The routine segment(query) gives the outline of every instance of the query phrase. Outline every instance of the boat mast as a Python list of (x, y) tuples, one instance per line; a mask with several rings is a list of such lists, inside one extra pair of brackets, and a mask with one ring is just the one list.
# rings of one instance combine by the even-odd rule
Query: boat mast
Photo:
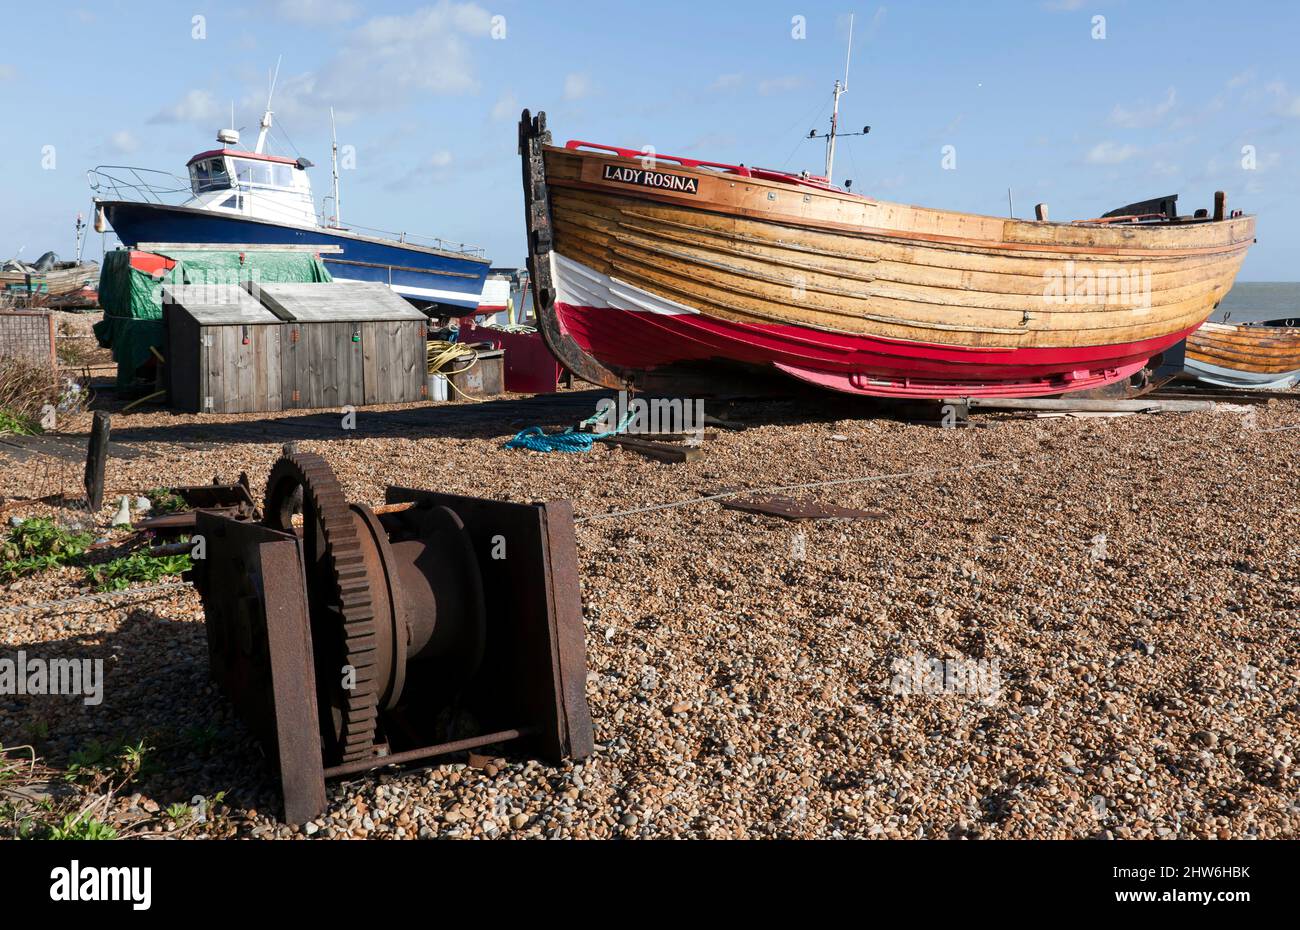
[[(836, 80), (833, 92), (834, 105), (831, 119), (830, 132), (824, 136), (826, 143), (825, 179), (827, 184), (833, 184), (833, 174), (836, 140), (841, 137), (867, 135), (870, 131), (871, 126), (864, 126), (861, 132), (844, 133), (838, 130), (838, 113), (840, 96), (848, 91), (848, 80), (851, 61), (852, 41), (854, 26), (854, 17), (851, 13), (848, 49), (846, 55), (845, 73), (843, 82)], [(820, 138), (818, 132), (814, 127), (809, 133), (807, 138), (812, 139)]]
[(334, 227), (341, 227), (341, 212), (339, 188), (338, 147), (333, 106), (330, 107), (331, 122), (332, 150), (333, 211), (334, 215)]
[(831, 120), (830, 132), (827, 138), (827, 145), (825, 175), (828, 184), (833, 183), (833, 168), (838, 125), (838, 113), (839, 101), (842, 94), (847, 92), (852, 46), (852, 39), (854, 24), (854, 14), (851, 14), (848, 48), (846, 58), (845, 74), (843, 84), (837, 79), (833, 91), (834, 104)]
[(260, 124), (260, 130), (255, 149), (255, 153), (263, 155), (268, 132), (272, 125), (272, 117), (271, 102), (280, 67), (282, 56), (277, 59), (277, 64), (271, 79), (266, 108)]
[(85, 237), (86, 224), (82, 212), (77, 213), (75, 229), (76, 231), (76, 262), (79, 266), (81, 262)]

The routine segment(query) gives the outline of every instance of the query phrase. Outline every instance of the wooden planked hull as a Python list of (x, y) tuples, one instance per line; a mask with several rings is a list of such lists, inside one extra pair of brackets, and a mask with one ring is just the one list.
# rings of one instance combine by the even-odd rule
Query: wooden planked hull
[(7, 290), (25, 291), (29, 284), (33, 292), (45, 294), (51, 297), (65, 296), (96, 285), (99, 271), (98, 264), (91, 262), (64, 268), (58, 268), (45, 272), (0, 272), (0, 291)]
[(1203, 382), (1222, 386), (1277, 390), (1289, 388), (1300, 382), (1300, 327), (1285, 324), (1293, 321), (1278, 321), (1238, 325), (1207, 323), (1188, 336), (1185, 367), (1188, 374)]
[(1255, 232), (1253, 217), (1157, 225), (1066, 224), (1007, 220), (879, 202), (773, 172), (642, 159), (574, 143), (562, 149), (550, 146), (542, 115), (534, 122), (525, 115), (521, 135), (533, 278), (543, 334), (560, 360), (583, 378), (614, 386), (681, 364), (723, 360), (786, 373), (835, 390), (882, 396), (1019, 396), (1091, 389), (1126, 378), (1200, 325), (1230, 288)]

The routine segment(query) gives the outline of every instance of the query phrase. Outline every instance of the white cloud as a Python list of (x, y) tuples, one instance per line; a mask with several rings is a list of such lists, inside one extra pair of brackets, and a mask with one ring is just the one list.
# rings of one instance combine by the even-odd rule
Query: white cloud
[(804, 78), (797, 76), (787, 76), (783, 77), (764, 80), (759, 82), (758, 90), (761, 96), (769, 96), (802, 88), (806, 83)]
[(1121, 163), (1128, 160), (1138, 153), (1138, 148), (1131, 145), (1120, 145), (1114, 142), (1106, 141), (1093, 146), (1086, 155), (1086, 161), (1093, 164), (1112, 165)]
[(515, 94), (508, 90), (502, 93), (493, 107), (491, 113), (492, 119), (496, 121), (505, 121), (519, 118), (520, 108)]
[(209, 91), (196, 89), (190, 91), (176, 103), (164, 108), (150, 118), (149, 123), (210, 123), (214, 125), (222, 119), (222, 108), (213, 95)]
[(477, 91), (469, 39), (490, 40), (490, 12), (474, 3), (443, 1), (407, 14), (373, 17), (350, 30), (337, 54), (315, 74), (304, 75), (283, 95), (290, 105), (358, 111), (394, 105), (413, 92), (423, 95), (458, 95)]
[(712, 84), (709, 89), (715, 92), (733, 90), (742, 86), (745, 76), (741, 73), (729, 73), (720, 75)]
[(1146, 128), (1159, 123), (1176, 105), (1176, 89), (1170, 86), (1166, 95), (1159, 103), (1148, 105), (1144, 102), (1132, 108), (1117, 104), (1111, 114), (1111, 121), (1120, 126), (1128, 128)]
[(584, 73), (571, 73), (565, 76), (564, 87), (564, 100), (577, 100), (591, 96), (594, 90), (590, 77)]
[(139, 142), (131, 132), (127, 130), (119, 130), (111, 135), (107, 144), (109, 149), (113, 152), (119, 154), (129, 154), (135, 151), (139, 148)]
[(417, 185), (443, 182), (451, 176), (451, 168), (454, 162), (454, 155), (444, 148), (436, 151), (428, 158), (409, 171), (389, 181), (385, 186), (388, 190), (401, 191)]
[[(278, 121), (290, 125), (325, 124), (331, 106), (340, 124), (347, 124), (363, 113), (401, 106), (413, 96), (464, 95), (480, 90), (473, 66), (472, 40), (490, 41), (491, 14), (477, 3), (442, 0), (405, 14), (374, 16), (346, 29), (334, 54), (316, 71), (280, 75), (272, 105)], [(194, 122), (217, 126), (229, 118), (229, 103), (204, 90), (193, 90), (180, 101), (159, 111), (150, 121), (156, 123)], [(279, 8), (283, 15), (307, 15), (310, 11), (341, 20), (354, 5), (359, 15), (362, 5), (346, 0), (281, 0)], [(250, 87), (238, 100), (238, 113), (259, 118), (266, 104), (267, 78), (250, 73), (244, 76)]]
[(310, 25), (324, 25), (340, 23), (356, 18), (361, 12), (361, 6), (350, 0), (278, 0), (275, 6), (277, 13), (285, 19)]
[(1280, 80), (1269, 83), (1266, 87), (1266, 91), (1277, 99), (1277, 112), (1284, 117), (1300, 118), (1300, 94), (1292, 95), (1287, 85)]

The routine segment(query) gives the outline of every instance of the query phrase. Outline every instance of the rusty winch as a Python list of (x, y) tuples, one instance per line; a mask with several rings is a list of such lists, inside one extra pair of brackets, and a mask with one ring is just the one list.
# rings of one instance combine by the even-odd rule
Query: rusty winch
[(212, 675), (265, 746), (275, 748), (289, 823), (313, 819), (325, 809), (325, 779), (500, 743), (551, 761), (588, 756), (593, 744), (585, 693), (586, 666), (572, 509), (567, 501), (522, 505), (390, 486), (382, 508), (348, 502), (331, 468), (316, 454), (292, 452), (277, 461), (269, 475), (261, 523), (226, 514), (199, 510), (195, 532), (205, 540), (206, 558), (195, 561), (194, 580), (204, 599)]

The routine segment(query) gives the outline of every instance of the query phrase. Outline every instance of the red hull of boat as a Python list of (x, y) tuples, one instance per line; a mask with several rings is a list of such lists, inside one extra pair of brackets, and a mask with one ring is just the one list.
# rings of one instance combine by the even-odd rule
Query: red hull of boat
[(925, 398), (959, 396), (1032, 396), (1092, 389), (1124, 379), (1140, 371), (1148, 360), (1186, 337), (1190, 330), (1140, 342), (1072, 348), (1001, 348), (975, 349), (893, 341), (857, 335), (829, 333), (791, 325), (740, 323), (692, 313), (667, 314), (558, 303), (556, 309), (562, 328), (587, 353), (614, 369), (647, 370), (683, 362), (723, 359), (776, 369), (823, 387), (855, 394)]

